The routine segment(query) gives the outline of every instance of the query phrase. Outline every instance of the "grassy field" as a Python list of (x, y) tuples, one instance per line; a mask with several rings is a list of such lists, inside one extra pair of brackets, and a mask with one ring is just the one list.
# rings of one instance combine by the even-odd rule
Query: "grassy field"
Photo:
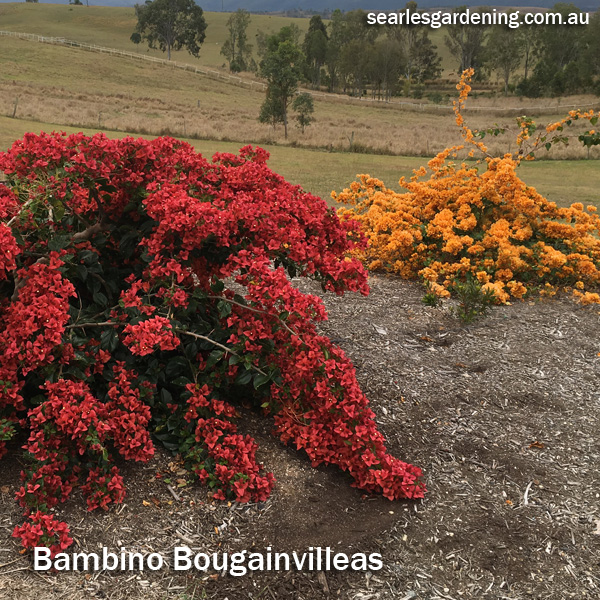
[[(25, 3), (0, 4), (0, 29), (31, 33), (48, 36), (59, 37), (135, 52), (142, 52), (161, 57), (165, 55), (159, 51), (147, 49), (144, 45), (136, 46), (129, 39), (136, 25), (134, 7), (120, 7), (78, 6)], [(195, 59), (184, 50), (173, 53), (173, 60), (199, 64), (212, 67), (224, 66), (225, 60), (220, 53), (221, 46), (227, 35), (226, 23), (230, 13), (208, 12), (204, 14), (207, 24), (206, 39), (202, 47), (199, 59)], [(256, 50), (256, 45), (253, 41), (259, 30), (268, 33), (276, 32), (284, 25), (295, 23), (303, 33), (308, 29), (309, 18), (290, 18), (268, 15), (252, 15), (247, 38)], [(455, 67), (444, 43), (443, 32), (435, 29), (431, 35), (443, 60), (443, 65), (446, 71), (452, 71)]]
[[(289, 140), (284, 140), (283, 130), (258, 123), (257, 118), (264, 95), (263, 91), (243, 89), (225, 82), (165, 66), (82, 50), (0, 36), (0, 114), (12, 116), (17, 102), (16, 115), (20, 118), (79, 127), (96, 127), (155, 135), (170, 134), (201, 139), (234, 140), (242, 142), (274, 143), (325, 149), (348, 150), (352, 139), (354, 144), (378, 153), (429, 156), (461, 141), (450, 110), (437, 108), (422, 111), (409, 110), (398, 104), (350, 101), (340, 97), (315, 100), (315, 123), (303, 133), (291, 126)], [(481, 111), (467, 113), (472, 127), (486, 127), (498, 121), (504, 127), (515, 121), (500, 112), (504, 99), (473, 102)], [(555, 158), (577, 158), (585, 156), (582, 148), (571, 146), (554, 152)], [(504, 153), (511, 150), (509, 137), (492, 141), (491, 151)], [(556, 120), (564, 111), (559, 109), (555, 114), (545, 116), (544, 120)], [(558, 108), (556, 99), (551, 106)]]
[[(0, 76), (0, 105), (2, 114), (11, 115), (18, 96), (18, 117), (77, 126), (101, 126), (111, 129), (153, 134), (168, 133), (201, 138), (284, 143), (283, 131), (257, 122), (264, 92), (243, 89), (215, 80), (162, 66), (69, 48), (0, 37), (0, 54), (3, 66)], [(457, 141), (457, 133), (448, 112), (426, 116), (431, 126), (429, 134), (423, 135), (423, 117), (420, 113), (375, 103), (349, 103), (317, 100), (315, 110), (316, 123), (303, 133), (291, 126), (289, 144), (317, 147), (348, 148), (350, 141), (384, 152), (398, 154), (431, 154)]]
[[(413, 111), (399, 105), (351, 101), (340, 98), (316, 99), (315, 122), (304, 134), (291, 126), (289, 140), (283, 140), (283, 131), (259, 124), (256, 119), (265, 94), (170, 67), (76, 49), (0, 36), (0, 144), (4, 147), (28, 130), (107, 131), (112, 135), (170, 135), (189, 140), (202, 154), (235, 150), (247, 143), (259, 144), (272, 152), (271, 168), (322, 198), (348, 185), (357, 173), (369, 173), (382, 179), (390, 187), (396, 187), (397, 180), (426, 162), (427, 157), (461, 141), (450, 110), (435, 108)], [(63, 37), (131, 51), (136, 47), (128, 41), (135, 22), (133, 9), (23, 3), (0, 5), (0, 28)], [(597, 161), (527, 163), (523, 168), (524, 180), (560, 203), (597, 201)], [(471, 105), (482, 110), (467, 112), (471, 127), (506, 126), (515, 121), (502, 113), (507, 101), (502, 97), (475, 100)], [(217, 51), (225, 35), (226, 13), (207, 13), (209, 35), (200, 59), (203, 64), (222, 64)], [(531, 102), (530, 107), (544, 102), (553, 109), (539, 121), (544, 123), (558, 119), (570, 104), (585, 104), (591, 100), (585, 97)], [(253, 17), (255, 30), (274, 31), (291, 20), (263, 15)], [(582, 158), (586, 152), (576, 144), (552, 151), (553, 158)], [(516, 149), (509, 137), (493, 140), (490, 150), (499, 154)], [(371, 152), (367, 153), (348, 152), (351, 143)], [(193, 63), (191, 56), (180, 54), (175, 59)], [(308, 20), (294, 20), (302, 29)], [(595, 148), (591, 156), (600, 157), (600, 149)]]
[[(136, 23), (134, 7), (76, 6), (61, 4), (37, 4), (30, 2), (0, 3), (0, 29), (69, 39), (158, 57), (167, 57), (162, 51), (149, 49), (145, 44), (135, 45), (129, 40)], [(227, 34), (226, 22), (231, 13), (223, 12), (204, 12), (207, 25), (206, 37), (198, 59), (192, 57), (186, 50), (174, 51), (172, 60), (214, 68), (224, 68), (226, 64), (225, 58), (219, 53)], [(292, 22), (298, 26), (302, 34), (308, 30), (309, 18), (291, 18), (279, 16), (252, 14), (248, 32), (248, 40), (253, 46), (256, 59), (256, 45), (254, 41), (258, 32), (273, 33)], [(457, 78), (458, 60), (451, 55), (445, 42), (446, 27), (429, 30), (430, 37), (442, 59), (443, 77), (452, 79)], [(525, 6), (520, 9), (535, 10)]]
[[(307, 191), (326, 199), (333, 205), (330, 196), (332, 190), (340, 191), (354, 180), (356, 174), (367, 173), (379, 178), (390, 188), (398, 190), (397, 182), (401, 176), (411, 176), (413, 171), (426, 163), (426, 159), (418, 157), (398, 157), (344, 153), (263, 145), (271, 154), (270, 167), (291, 182), (301, 186)], [(566, 161), (551, 161), (527, 162), (520, 167), (522, 179), (553, 201), (563, 205), (579, 202), (594, 204), (600, 208), (600, 199), (598, 193), (598, 163), (594, 161)], [(72, 133), (83, 130), (87, 135), (95, 133), (99, 130), (92, 128), (57, 127), (50, 124), (0, 117), (0, 149), (4, 150), (25, 133), (56, 130)], [(238, 152), (241, 143), (187, 139), (206, 158), (217, 152)], [(110, 137), (122, 137), (124, 133), (104, 131)]]
[[(82, 42), (135, 52), (140, 52), (159, 57), (167, 57), (161, 51), (148, 49), (145, 44), (135, 45), (129, 39), (134, 30), (136, 22), (134, 7), (75, 6), (52, 4), (9, 3), (0, 5), (0, 29), (31, 33), (47, 36), (61, 37)], [(204, 13), (207, 24), (206, 39), (201, 50), (200, 56), (197, 60), (184, 50), (173, 52), (173, 60), (214, 67), (222, 66), (226, 61), (219, 51), (227, 34), (226, 22), (230, 15), (226, 13), (212, 13)], [(252, 42), (259, 30), (269, 33), (274, 32), (293, 21), (303, 31), (307, 31), (309, 19), (295, 19), (266, 15), (253, 15), (248, 31), (248, 39)]]

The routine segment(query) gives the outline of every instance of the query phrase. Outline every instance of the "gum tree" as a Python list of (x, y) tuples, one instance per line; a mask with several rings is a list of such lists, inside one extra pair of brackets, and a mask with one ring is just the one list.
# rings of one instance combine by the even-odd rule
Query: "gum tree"
[(228, 36), (221, 49), (221, 53), (227, 60), (229, 64), (229, 68), (232, 72), (247, 71), (251, 61), (251, 46), (247, 40), (247, 29), (251, 19), (247, 10), (240, 8), (230, 16), (227, 22)]
[(147, 0), (144, 5), (136, 4), (135, 11), (138, 22), (130, 40), (137, 44), (146, 41), (151, 49), (157, 48), (166, 53), (169, 61), (171, 58), (171, 50), (187, 49), (193, 57), (198, 57), (201, 45), (204, 41), (207, 26), (202, 9), (192, 0)]
[(288, 109), (297, 91), (305, 69), (305, 56), (297, 44), (293, 40), (293, 32), (284, 27), (279, 33), (269, 37), (266, 43), (266, 54), (260, 65), (260, 73), (267, 81), (267, 92), (265, 101), (261, 109), (261, 119), (267, 109), (275, 112), (279, 115), (284, 126), (285, 139), (288, 135)]
[(501, 25), (492, 28), (489, 37), (487, 48), (488, 55), (487, 61), (491, 69), (500, 75), (504, 83), (504, 92), (507, 96), (510, 76), (518, 70), (523, 60), (524, 50), (523, 36), (513, 30)]

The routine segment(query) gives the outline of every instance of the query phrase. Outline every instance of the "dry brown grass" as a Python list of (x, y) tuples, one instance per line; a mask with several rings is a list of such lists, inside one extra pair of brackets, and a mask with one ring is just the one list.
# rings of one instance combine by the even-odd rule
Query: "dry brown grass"
[[(460, 141), (451, 109), (411, 100), (414, 105), (388, 104), (337, 96), (317, 97), (315, 104), (315, 123), (303, 134), (292, 125), (287, 142), (280, 127), (275, 130), (256, 121), (264, 94), (168, 67), (161, 67), (75, 49), (0, 37), (0, 55), (5, 59), (0, 77), (0, 113), (11, 117), (18, 96), (17, 117), (60, 125), (101, 128), (153, 135), (168, 134), (185, 137), (266, 144), (272, 143), (338, 150), (352, 150), (398, 155), (430, 156)], [(535, 115), (541, 105), (546, 107), (541, 122), (556, 120), (566, 112), (566, 106), (582, 106), (594, 101), (594, 97), (578, 97), (561, 100), (529, 100), (520, 105), (518, 99), (499, 98), (473, 99), (466, 114), (473, 128), (514, 125), (514, 116), (524, 112)], [(587, 152), (578, 145), (552, 150), (552, 158), (584, 158)], [(490, 141), (490, 150), (495, 153), (514, 150), (509, 141), (512, 135)], [(515, 107), (513, 111), (506, 111), (507, 106)], [(591, 156), (600, 156), (596, 149)]]
[[(4, 115), (11, 116), (18, 97), (17, 118), (61, 125), (106, 129), (152, 135), (170, 135), (190, 138), (235, 141), (242, 143), (274, 144), (397, 155), (430, 156), (460, 141), (451, 111), (438, 114), (412, 111), (392, 106), (353, 105), (339, 102), (321, 101), (316, 104), (316, 122), (303, 133), (291, 126), (288, 141), (284, 139), (282, 128), (274, 129), (258, 123), (256, 116), (263, 96), (257, 92), (245, 91), (245, 102), (239, 105), (201, 100), (194, 105), (184, 99), (172, 99), (166, 94), (161, 97), (136, 97), (128, 93), (106, 94), (81, 92), (76, 95), (65, 89), (16, 82), (0, 84), (0, 105)], [(467, 114), (472, 127), (485, 127), (496, 122), (501, 126), (514, 126), (514, 119), (490, 120), (490, 114), (471, 111)], [(552, 149), (551, 158), (569, 159), (584, 158), (587, 152), (578, 145)], [(488, 141), (491, 153), (508, 152), (516, 148), (509, 135)], [(593, 149), (591, 157), (600, 156), (598, 149)], [(546, 118), (550, 121), (559, 117), (555, 115)]]
[[(270, 165), (289, 180), (322, 197), (328, 198), (332, 189), (339, 191), (348, 186), (357, 173), (369, 173), (382, 179), (390, 187), (395, 188), (400, 176), (410, 176), (413, 169), (427, 162), (425, 158), (461, 141), (449, 107), (389, 105), (337, 96), (316, 99), (315, 122), (303, 135), (292, 125), (287, 142), (280, 127), (276, 130), (258, 123), (257, 117), (264, 94), (183, 71), (75, 49), (0, 37), (0, 139), (3, 149), (26, 131), (74, 130), (107, 131), (111, 135), (140, 134), (152, 137), (166, 134), (186, 139), (207, 156), (217, 151), (234, 151), (248, 143), (266, 146), (273, 155)], [(597, 203), (597, 162), (579, 160), (575, 163), (569, 161), (530, 163), (522, 167), (526, 182), (563, 206), (575, 201)], [(471, 127), (505, 126), (515, 121), (504, 109), (519, 101), (479, 97), (468, 105), (475, 109), (466, 112)], [(539, 105), (551, 106), (539, 120), (542, 124), (564, 115), (566, 105), (584, 105), (595, 99), (588, 97), (561, 100), (559, 112), (557, 100), (528, 101), (526, 112), (533, 114)], [(551, 158), (584, 158), (587, 152), (576, 142), (570, 146), (552, 149)], [(494, 153), (515, 150), (513, 136), (494, 138), (485, 139)], [(600, 147), (591, 152), (591, 158), (600, 157)], [(16, 119), (5, 118), (12, 115), (17, 97)], [(356, 153), (348, 153), (351, 139)]]

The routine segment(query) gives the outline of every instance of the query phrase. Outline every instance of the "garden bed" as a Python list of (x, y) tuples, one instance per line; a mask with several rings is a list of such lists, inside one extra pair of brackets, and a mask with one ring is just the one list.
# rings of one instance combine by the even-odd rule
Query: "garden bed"
[[(379, 552), (384, 568), (374, 573), (312, 572), (252, 573), (242, 577), (209, 573), (179, 573), (166, 568), (153, 573), (103, 572), (46, 574), (32, 571), (30, 558), (9, 535), (23, 517), (14, 499), (20, 466), (14, 452), (3, 459), (0, 480), (0, 598), (59, 600), (101, 598), (190, 599), (298, 599), (338, 598), (351, 600), (532, 599), (597, 598), (600, 594), (600, 393), (600, 320), (598, 307), (581, 307), (567, 297), (495, 307), (490, 315), (466, 328), (450, 314), (448, 304), (434, 309), (421, 304), (422, 287), (390, 277), (372, 277), (370, 297), (325, 295), (330, 318), (323, 328), (356, 365), (358, 378), (371, 403), (391, 454), (424, 468), (428, 492), (423, 502), (393, 502), (350, 488), (351, 478), (333, 467), (312, 469), (307, 458), (269, 435), (270, 422), (243, 410), (241, 430), (252, 434), (260, 446), (259, 458), (278, 480), (274, 492), (264, 504), (242, 505), (210, 501), (205, 488), (191, 483), (176, 458), (161, 451), (147, 465), (120, 464), (128, 492), (124, 505), (88, 514), (79, 493), (58, 511), (61, 519), (69, 522), (75, 543), (70, 551), (93, 552), (101, 548), (170, 554), (175, 546), (188, 545), (203, 552), (264, 551), (305, 551), (312, 546), (331, 547), (343, 553)], [(317, 294), (318, 287), (301, 281), (304, 290)]]

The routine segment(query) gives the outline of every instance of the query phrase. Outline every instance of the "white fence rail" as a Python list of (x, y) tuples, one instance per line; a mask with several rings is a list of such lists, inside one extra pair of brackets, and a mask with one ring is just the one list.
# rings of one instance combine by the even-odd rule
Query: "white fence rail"
[[(206, 68), (127, 51), (79, 42), (60, 37), (50, 37), (27, 33), (0, 30), (0, 36), (6, 36), (38, 42), (65, 46), (118, 56), (134, 60), (139, 60), (151, 62), (175, 69), (180, 69), (234, 85), (250, 89), (265, 90), (266, 84)], [(423, 111), (453, 110), (453, 106), (433, 103), (417, 103), (395, 100), (384, 101), (374, 98), (365, 96), (361, 98), (307, 90), (312, 96), (328, 100), (347, 102), (389, 104), (405, 107), (410, 110)], [(600, 101), (583, 105), (565, 105), (559, 104), (540, 106), (506, 107), (484, 106), (469, 106), (464, 109), (470, 111), (503, 112), (519, 115), (542, 111), (554, 113), (561, 113), (569, 109), (600, 108)]]

